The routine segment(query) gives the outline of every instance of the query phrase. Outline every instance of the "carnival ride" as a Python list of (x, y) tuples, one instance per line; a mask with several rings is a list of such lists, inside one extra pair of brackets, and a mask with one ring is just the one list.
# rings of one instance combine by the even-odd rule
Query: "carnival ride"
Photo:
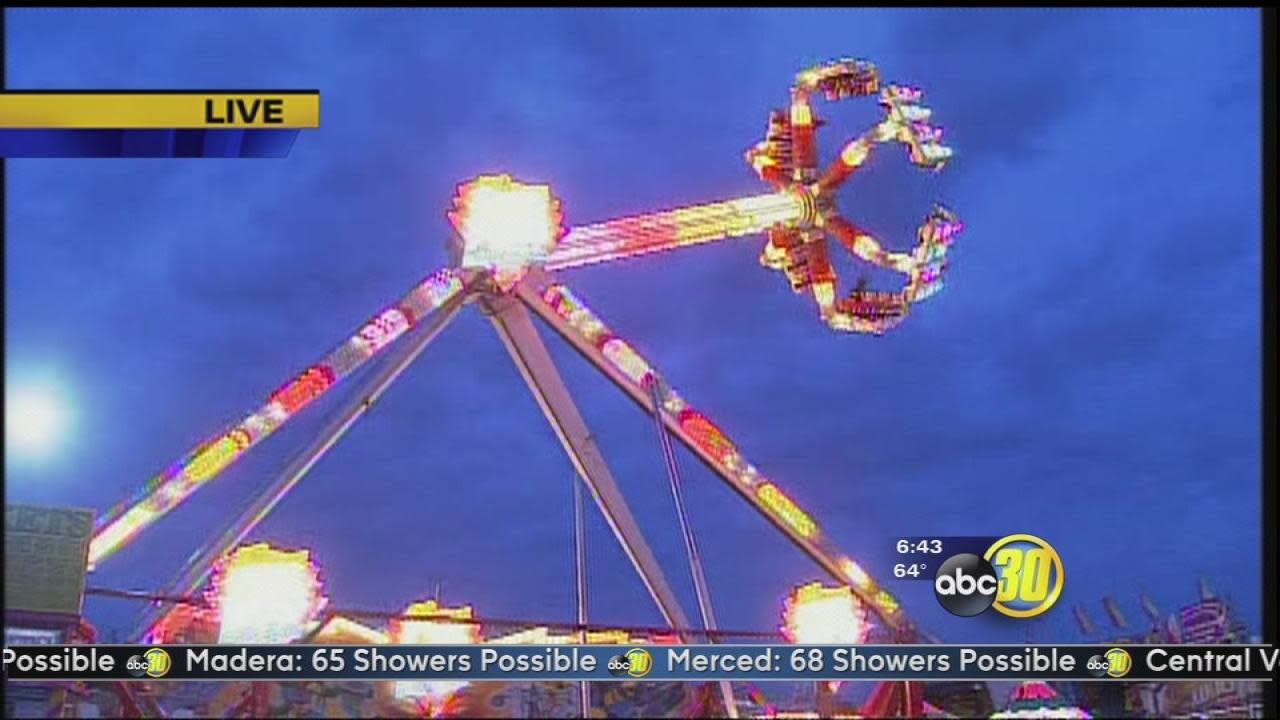
[[(449, 218), (456, 232), (451, 243), (452, 265), (429, 275), (395, 303), (379, 312), (344, 342), (270, 394), (263, 405), (157, 474), (133, 497), (106, 512), (97, 523), (89, 551), (90, 568), (101, 564), (311, 403), (385, 350), (390, 357), (298, 456), (262, 489), (225, 531), (197, 551), (167, 591), (187, 595), (207, 581), (215, 564), (241, 542), (369, 408), (465, 305), (475, 302), (486, 312), (569, 457), (666, 622), (683, 642), (693, 630), (533, 324), (535, 314), (654, 419), (684, 538), (704, 630), (715, 631), (714, 613), (683, 499), (679, 471), (670, 442), (672, 434), (841, 586), (847, 587), (890, 639), (912, 643), (918, 635), (896, 599), (849, 556), (839, 551), (814, 518), (747, 459), (721, 429), (680, 394), (634, 347), (616, 333), (553, 273), (726, 239), (765, 233), (761, 264), (784, 274), (792, 290), (812, 296), (821, 319), (835, 330), (879, 335), (899, 324), (913, 305), (939, 291), (947, 264), (947, 251), (962, 226), (950, 210), (936, 205), (919, 227), (911, 250), (892, 251), (837, 212), (836, 192), (879, 144), (901, 143), (913, 164), (936, 172), (950, 157), (917, 88), (881, 83), (876, 66), (858, 59), (816, 65), (796, 75), (788, 108), (770, 113), (765, 138), (746, 152), (746, 159), (771, 192), (563, 229), (558, 201), (547, 186), (523, 184), (506, 175), (478, 177), (460, 186)], [(882, 121), (847, 143), (830, 164), (819, 168), (813, 99), (819, 94), (829, 101), (874, 96), (884, 111)], [(872, 291), (860, 284), (841, 297), (827, 239), (833, 238), (860, 262), (901, 275), (901, 287)], [(162, 610), (151, 608), (138, 628), (138, 639), (156, 624)], [(727, 682), (721, 688), (726, 710), (736, 712)], [(907, 687), (900, 708), (919, 707)]]

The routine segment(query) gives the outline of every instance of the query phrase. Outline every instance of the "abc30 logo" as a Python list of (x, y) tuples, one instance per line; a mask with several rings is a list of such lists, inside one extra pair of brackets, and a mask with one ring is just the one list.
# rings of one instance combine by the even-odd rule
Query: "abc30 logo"
[(616, 677), (620, 677), (624, 675), (636, 678), (643, 678), (651, 672), (653, 663), (652, 656), (648, 651), (641, 648), (634, 648), (621, 655), (615, 656), (608, 661), (607, 670)]
[(1100, 655), (1091, 656), (1086, 663), (1086, 669), (1095, 677), (1101, 677), (1106, 676), (1114, 678), (1122, 678), (1130, 672), (1133, 664), (1131, 655), (1125, 650), (1121, 648), (1112, 648)]
[(1064, 580), (1062, 561), (1056, 550), (1043, 539), (1027, 534), (1012, 534), (1001, 538), (992, 544), (982, 556), (966, 553), (954, 555), (941, 564), (935, 575), (935, 594), (942, 606), (953, 614), (966, 617), (977, 615), (991, 608), (1009, 617), (1028, 618), (1042, 614), (1051, 608), (1060, 596)]
[(140, 655), (133, 655), (126, 662), (125, 668), (132, 676), (140, 678), (144, 676), (152, 678), (161, 678), (168, 674), (172, 666), (171, 656), (163, 648), (151, 648)]

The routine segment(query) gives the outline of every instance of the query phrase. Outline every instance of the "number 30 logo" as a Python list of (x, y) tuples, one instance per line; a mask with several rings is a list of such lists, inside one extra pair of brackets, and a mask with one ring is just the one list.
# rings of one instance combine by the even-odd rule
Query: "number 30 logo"
[(992, 606), (1001, 613), (1011, 617), (1028, 618), (1042, 614), (1054, 605), (1061, 593), (1064, 577), (1062, 562), (1056, 550), (1041, 538), (1027, 534), (1012, 534), (997, 540), (983, 556), (995, 569), (999, 578), (999, 586)]

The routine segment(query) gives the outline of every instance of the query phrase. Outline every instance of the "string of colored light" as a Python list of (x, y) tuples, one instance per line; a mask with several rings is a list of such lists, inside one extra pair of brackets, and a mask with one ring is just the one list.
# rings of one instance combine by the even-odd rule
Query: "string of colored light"
[(720, 469), (722, 474), (740, 485), (746, 494), (758, 501), (757, 505), (819, 552), (832, 560), (846, 581), (884, 616), (893, 616), (900, 610), (893, 596), (881, 588), (861, 566), (838, 550), (825, 535), (813, 517), (746, 459), (727, 435), (705, 415), (689, 404), (632, 345), (613, 333), (570, 289), (560, 284), (550, 284), (541, 293), (540, 300), (587, 342), (596, 348), (616, 370), (646, 395), (648, 383), (655, 383), (663, 411), (673, 417), (683, 432)]
[[(946, 249), (962, 226), (949, 211), (939, 205), (920, 226), (913, 252), (886, 251), (878, 241), (837, 214), (832, 195), (866, 160), (875, 144), (903, 143), (913, 164), (939, 171), (953, 152), (941, 142), (942, 130), (928, 124), (933, 111), (921, 104), (923, 94), (919, 89), (895, 85), (881, 87), (875, 66), (864, 61), (844, 60), (812, 67), (798, 74), (788, 110), (771, 112), (766, 138), (747, 152), (746, 160), (777, 192), (602, 222), (573, 229), (544, 259), (547, 270), (570, 268), (767, 231), (769, 239), (761, 254), (762, 265), (783, 271), (796, 291), (809, 289), (825, 322), (835, 330), (881, 334), (901, 323), (913, 303), (926, 299), (941, 290)], [(829, 100), (876, 95), (886, 114), (881, 122), (850, 142), (826, 168), (818, 172), (815, 134), (818, 125), (810, 105), (810, 94), (821, 91)], [(907, 276), (903, 287), (893, 291), (856, 290), (845, 297), (837, 297), (837, 276), (829, 259), (825, 237), (829, 233), (860, 260)]]
[(573, 228), (546, 258), (545, 268), (552, 270), (576, 267), (730, 238), (757, 234), (770, 227), (801, 222), (813, 214), (811, 201), (800, 192), (782, 191), (618, 219)]
[(125, 545), (142, 530), (175, 507), (268, 435), (418, 323), (426, 316), (463, 292), (466, 276), (463, 271), (443, 269), (426, 278), (396, 303), (374, 316), (347, 340), (300, 374), (271, 393), (264, 404), (218, 436), (199, 446), (146, 483), (133, 497), (114, 507), (100, 518), (89, 549), (88, 564), (92, 567)]
[[(848, 250), (865, 261), (906, 275), (906, 283), (899, 291), (874, 291), (856, 290), (847, 297), (837, 298), (835, 294), (835, 279), (824, 254), (809, 253), (805, 258), (811, 277), (812, 291), (822, 317), (832, 328), (880, 334), (902, 322), (912, 304), (931, 297), (942, 288), (942, 277), (947, 265), (946, 252), (963, 226), (948, 209), (938, 205), (926, 218), (917, 231), (917, 244), (911, 253), (887, 252), (870, 235), (838, 215), (825, 218), (825, 228)], [(779, 265), (789, 265), (793, 250), (781, 250), (782, 259), (766, 256)]]
[(932, 110), (920, 104), (924, 93), (917, 88), (891, 85), (881, 91), (880, 102), (887, 112), (886, 122), (896, 129), (895, 139), (907, 145), (911, 162), (933, 170), (939, 170), (952, 155), (952, 150), (940, 142), (942, 130), (928, 124)]
[[(879, 74), (875, 66), (864, 61), (852, 60), (843, 60), (834, 62), (816, 65), (798, 73), (791, 91), (791, 100), (789, 111), (792, 159), (794, 168), (793, 181), (811, 182), (817, 162), (816, 131), (817, 127), (809, 100), (810, 94), (814, 92), (822, 92), (829, 101), (875, 93), (879, 87)], [(827, 191), (834, 186), (824, 186)], [(770, 181), (776, 178), (763, 178)]]
[[(795, 291), (809, 289), (824, 321), (836, 330), (881, 334), (901, 323), (913, 303), (926, 299), (941, 290), (946, 250), (962, 227), (950, 211), (938, 205), (918, 229), (916, 247), (910, 252), (888, 252), (872, 236), (838, 215), (830, 195), (865, 162), (875, 144), (898, 142), (907, 147), (910, 161), (929, 170), (939, 171), (953, 152), (941, 143), (941, 129), (928, 125), (932, 111), (920, 104), (923, 96), (919, 89), (892, 85), (880, 89), (874, 65), (847, 60), (816, 66), (800, 73), (792, 90), (789, 118), (772, 115), (765, 140), (747, 152), (747, 159), (764, 181), (780, 189), (795, 183), (808, 183), (808, 195), (818, 199), (817, 229), (772, 227), (760, 258), (763, 265), (784, 272)], [(812, 138), (814, 127), (808, 94), (821, 89), (829, 99), (876, 94), (886, 113), (883, 121), (850, 142), (826, 168), (817, 174)], [(824, 238), (829, 233), (852, 254), (867, 263), (905, 275), (906, 281), (898, 291), (873, 291), (857, 288), (846, 297), (837, 297), (837, 279)]]

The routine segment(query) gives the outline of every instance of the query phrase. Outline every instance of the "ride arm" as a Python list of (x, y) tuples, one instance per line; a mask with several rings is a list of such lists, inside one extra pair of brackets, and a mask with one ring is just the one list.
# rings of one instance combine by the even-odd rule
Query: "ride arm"
[(572, 268), (736, 237), (747, 236), (763, 232), (770, 227), (810, 222), (813, 215), (812, 199), (791, 189), (623, 218), (572, 228), (542, 263), (548, 271)]
[(837, 581), (850, 587), (886, 626), (898, 630), (905, 624), (896, 599), (873, 580), (855, 561), (839, 552), (809, 513), (792, 500), (775, 483), (761, 474), (739, 451), (732, 441), (704, 415), (683, 399), (633, 347), (615, 334), (565, 286), (557, 283), (546, 274), (535, 270), (516, 288), (521, 300), (648, 413), (655, 413), (647, 383), (654, 383), (661, 403), (661, 417), (667, 428), (734, 490)]
[(177, 506), (304, 408), (432, 314), (465, 302), (475, 274), (469, 271), (442, 269), (424, 279), (396, 303), (382, 310), (354, 333), (350, 338), (269, 395), (264, 404), (208, 441), (198, 446), (150, 480), (132, 497), (108, 511), (98, 521), (89, 547), (88, 564), (92, 568), (136, 537), (140, 532)]

